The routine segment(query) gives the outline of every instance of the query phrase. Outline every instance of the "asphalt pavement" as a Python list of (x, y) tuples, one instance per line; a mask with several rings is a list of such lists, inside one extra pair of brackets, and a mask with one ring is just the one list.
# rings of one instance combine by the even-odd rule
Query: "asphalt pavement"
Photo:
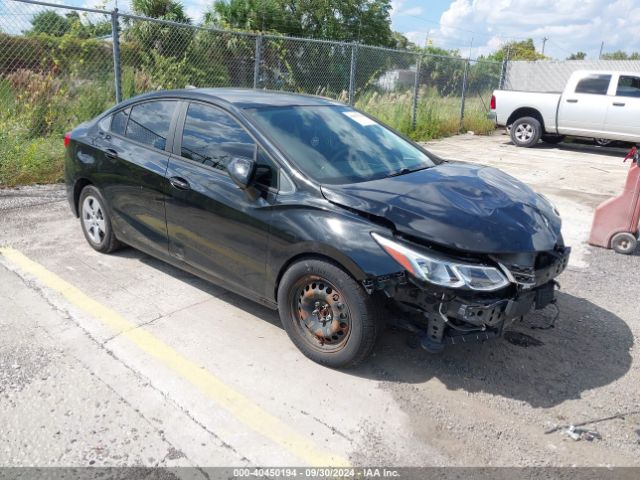
[[(276, 313), (130, 248), (105, 256), (92, 250), (82, 236), (79, 221), (71, 215), (61, 184), (0, 190), (0, 466), (303, 466), (307, 465), (404, 466), (640, 466), (640, 373), (638, 363), (640, 252), (626, 257), (585, 244), (595, 206), (621, 189), (628, 166), (621, 163), (625, 151), (577, 144), (516, 149), (503, 134), (489, 137), (463, 135), (427, 144), (441, 156), (500, 167), (550, 197), (564, 217), (566, 242), (574, 247), (572, 262), (560, 279), (559, 312), (554, 328), (546, 328), (557, 314), (552, 307), (510, 327), (509, 337), (484, 344), (455, 346), (436, 356), (408, 347), (405, 333), (388, 330), (370, 361), (354, 370), (336, 371), (312, 363), (296, 350), (281, 327)], [(600, 438), (575, 441), (565, 432), (570, 424), (597, 433)]]

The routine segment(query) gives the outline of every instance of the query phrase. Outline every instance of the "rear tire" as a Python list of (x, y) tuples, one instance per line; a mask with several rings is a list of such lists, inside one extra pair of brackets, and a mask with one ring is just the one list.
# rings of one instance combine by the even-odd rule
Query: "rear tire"
[(113, 231), (109, 215), (106, 207), (106, 203), (99, 190), (92, 185), (87, 185), (81, 192), (78, 207), (82, 231), (89, 245), (97, 251), (103, 253), (110, 253), (120, 248), (122, 245), (117, 239)]
[(370, 355), (382, 330), (381, 311), (375, 299), (367, 293), (361, 285), (339, 267), (327, 261), (316, 259), (305, 259), (290, 266), (283, 276), (278, 288), (278, 307), (281, 321), (291, 340), (304, 355), (317, 363), (333, 368), (348, 368), (359, 364)]
[(635, 251), (638, 242), (636, 236), (628, 232), (622, 232), (614, 235), (611, 241), (611, 248), (614, 249), (617, 253), (629, 255)]
[(541, 138), (543, 142), (550, 144), (557, 144), (561, 142), (565, 139), (565, 136), (561, 135), (542, 135)]
[(516, 146), (528, 148), (537, 144), (541, 137), (542, 133), (542, 127), (540, 122), (534, 117), (523, 117), (516, 120), (511, 127), (510, 134), (512, 141)]

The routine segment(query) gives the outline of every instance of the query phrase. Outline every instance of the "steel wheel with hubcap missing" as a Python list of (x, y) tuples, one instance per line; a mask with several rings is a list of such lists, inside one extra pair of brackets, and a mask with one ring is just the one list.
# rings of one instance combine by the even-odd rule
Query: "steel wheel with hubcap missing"
[(349, 337), (351, 321), (349, 307), (340, 291), (328, 281), (318, 276), (309, 275), (302, 278), (297, 282), (292, 300), (292, 311), (297, 313), (296, 326), (300, 331), (301, 336), (308, 342), (311, 347), (323, 352), (334, 352), (342, 349), (347, 342)]
[(105, 206), (105, 202), (99, 190), (92, 185), (88, 185), (82, 190), (79, 200), (79, 214), (84, 235), (89, 244), (96, 250), (103, 253), (109, 253), (122, 246), (116, 238), (113, 232), (108, 212)]
[(351, 367), (363, 361), (371, 352), (382, 328), (381, 309), (376, 298), (365, 291), (361, 284), (340, 267), (326, 260), (313, 258), (299, 261), (290, 266), (282, 277), (278, 287), (278, 307), (281, 321), (290, 338), (302, 353), (318, 363), (335, 368)]

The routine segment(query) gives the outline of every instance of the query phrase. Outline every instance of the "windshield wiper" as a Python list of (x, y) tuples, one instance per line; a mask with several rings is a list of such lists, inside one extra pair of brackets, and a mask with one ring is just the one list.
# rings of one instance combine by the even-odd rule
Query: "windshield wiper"
[(414, 172), (430, 168), (430, 166), (420, 166), (422, 167), (412, 168), (414, 169), (406, 168), (406, 167), (394, 172), (390, 173), (387, 177), (387, 178), (392, 177), (394, 177)]

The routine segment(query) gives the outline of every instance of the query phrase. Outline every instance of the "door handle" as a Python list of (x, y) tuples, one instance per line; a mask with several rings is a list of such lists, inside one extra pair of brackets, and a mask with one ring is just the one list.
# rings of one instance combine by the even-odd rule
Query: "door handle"
[(105, 156), (110, 159), (115, 160), (118, 158), (118, 155), (116, 150), (109, 148), (105, 150)]
[(576, 99), (567, 99), (566, 102), (569, 103), (578, 103), (578, 100)]
[(170, 177), (169, 180), (170, 184), (175, 188), (181, 190), (190, 190), (190, 185), (188, 181), (180, 177)]
[(617, 102), (613, 102), (613, 106), (622, 107), (626, 106), (625, 105), (625, 103)]

